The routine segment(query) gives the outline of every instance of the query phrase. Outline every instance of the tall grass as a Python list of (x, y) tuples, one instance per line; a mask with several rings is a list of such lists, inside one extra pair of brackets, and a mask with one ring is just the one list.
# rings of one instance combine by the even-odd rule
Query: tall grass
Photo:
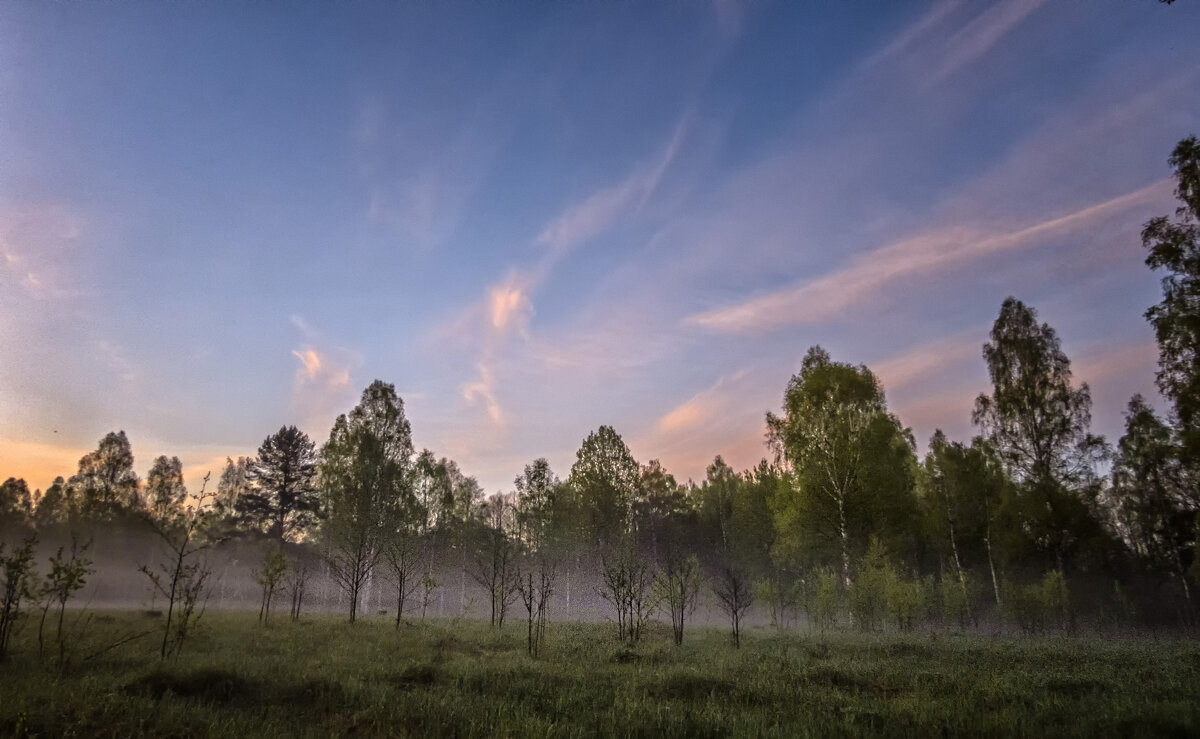
[(1200, 644), (1174, 641), (859, 634), (828, 631), (824, 636), (760, 629), (746, 630), (740, 651), (733, 648), (725, 631), (694, 629), (678, 648), (667, 625), (653, 623), (635, 648), (617, 642), (610, 625), (568, 623), (550, 625), (540, 660), (528, 657), (521, 624), (497, 631), (480, 622), (429, 621), (396, 629), (384, 616), (349, 625), (331, 617), (259, 627), (254, 613), (210, 613), (179, 659), (160, 661), (152, 638), (104, 648), (153, 625), (157, 616), (124, 612), (95, 615), (64, 669), (38, 660), (33, 628), (19, 630), (10, 659), (0, 665), (0, 734), (41, 736), (321, 736), (353, 734), (415, 736), (631, 736), (1030, 735), (1193, 736), (1200, 732)]

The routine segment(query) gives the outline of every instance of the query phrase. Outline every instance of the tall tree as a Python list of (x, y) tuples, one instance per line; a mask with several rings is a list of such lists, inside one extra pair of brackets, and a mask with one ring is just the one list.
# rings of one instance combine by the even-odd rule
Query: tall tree
[(1196, 513), (1200, 501), (1194, 485), (1180, 459), (1180, 449), (1175, 443), (1171, 428), (1159, 418), (1140, 395), (1135, 395), (1130, 401), (1126, 415), (1125, 433), (1119, 442), (1113, 469), (1113, 491), (1117, 504), (1117, 515), (1129, 545), (1137, 555), (1153, 569), (1176, 578), (1187, 603), (1193, 602), (1187, 567), (1194, 556)]
[(731, 523), (734, 505), (741, 481), (737, 473), (718, 454), (706, 469), (706, 478), (700, 489), (699, 511), (701, 524), (704, 528), (713, 547), (723, 556), (729, 553), (731, 545)]
[(412, 479), (414, 456), (410, 425), (404, 414), (403, 401), (397, 396), (393, 385), (376, 380), (364, 391), (359, 404), (348, 414), (337, 418), (321, 454), (319, 480), (326, 513), (322, 534), (327, 559), (334, 576), (348, 597), (350, 622), (355, 622), (362, 589), (374, 571), (390, 535), (403, 515), (413, 507)]
[(141, 508), (141, 502), (138, 496), (138, 478), (134, 470), (134, 460), (131, 447), (124, 431), (111, 432), (101, 439), (96, 450), (87, 454), (80, 459), (77, 473), (69, 481), (84, 513), (92, 517), (109, 518), (123, 511)]
[(246, 480), (251, 484), (234, 502), (235, 509), (253, 527), (264, 531), (272, 538), (280, 542), (303, 534), (315, 524), (320, 505), (320, 499), (315, 484), (317, 461), (315, 445), (306, 434), (293, 426), (286, 426), (265, 439), (259, 449), (257, 457), (250, 462), (246, 469)]
[(151, 513), (156, 519), (165, 520), (174, 515), (183, 504), (188, 493), (184, 485), (181, 461), (176, 457), (159, 456), (155, 459), (146, 479), (146, 499)]
[(1047, 324), (1038, 322), (1035, 310), (1012, 297), (1005, 300), (982, 352), (993, 384), (992, 393), (977, 396), (973, 419), (1004, 462), (1008, 472), (1020, 486), (1019, 509), (1020, 525), (1038, 551), (1051, 557), (1059, 572), (1083, 545), (1101, 537), (1096, 509), (1100, 483), (1095, 470), (1106, 454), (1104, 439), (1090, 434), (1091, 398), (1087, 383), (1073, 387), (1069, 358), (1062, 352), (1056, 332)]
[(228, 456), (226, 460), (226, 465), (219, 478), (216, 495), (213, 504), (214, 515), (222, 519), (228, 519), (236, 516), (236, 505), (241, 496), (249, 492), (252, 484), (249, 471), (251, 459), (240, 456), (235, 460)]
[(659, 460), (652, 460), (641, 468), (638, 493), (634, 506), (635, 525), (643, 542), (648, 545), (653, 558), (657, 561), (663, 559), (664, 555), (674, 557), (680, 554), (684, 548), (694, 547), (696, 530), (693, 510), (682, 488)]
[(927, 525), (937, 542), (937, 550), (949, 553), (956, 581), (966, 604), (968, 589), (967, 573), (974, 561), (986, 561), (995, 603), (999, 605), (1001, 600), (994, 542), (998, 512), (1008, 489), (1007, 480), (995, 456), (985, 442), (977, 437), (969, 447), (959, 442), (950, 442), (939, 428), (930, 440), (928, 453), (924, 461), (922, 480), (930, 518)]
[(1153, 269), (1167, 272), (1162, 279), (1163, 301), (1148, 310), (1145, 314), (1154, 327), (1159, 346), (1158, 388), (1172, 401), (1186, 460), (1193, 464), (1200, 464), (1200, 140), (1191, 135), (1178, 143), (1168, 160), (1177, 180), (1176, 195), (1181, 202), (1174, 221), (1165, 216), (1156, 217), (1145, 224), (1141, 235), (1143, 246), (1149, 251), (1145, 263)]
[(623, 440), (612, 427), (602, 425), (585, 439), (577, 453), (576, 461), (571, 470), (569, 482), (588, 516), (592, 540), (607, 545), (615, 543), (630, 533), (633, 503), (638, 489), (640, 468)]
[(774, 500), (779, 552), (786, 559), (839, 567), (843, 584), (849, 588), (853, 578), (853, 562), (864, 554), (872, 536), (878, 535), (898, 543), (910, 533), (915, 512), (914, 485), (914, 453), (911, 438), (887, 410), (883, 389), (868, 367), (834, 362), (826, 351), (817, 345), (805, 355), (800, 373), (792, 377), (785, 392), (782, 416), (767, 413), (768, 437), (780, 460), (788, 466), (787, 484), (781, 485)]
[(779, 468), (763, 458), (757, 466), (742, 473), (736, 496), (732, 506), (730, 528), (730, 545), (736, 561), (756, 578), (767, 577), (773, 573), (771, 553), (776, 537), (773, 514), (770, 504), (776, 493), (782, 480)]
[(74, 491), (61, 476), (58, 476), (42, 495), (36, 504), (33, 517), (35, 525), (39, 528), (67, 521), (75, 512), (75, 502), (72, 496)]
[(545, 458), (539, 458), (526, 466), (521, 474), (514, 479), (515, 492), (518, 498), (517, 519), (520, 536), (534, 552), (544, 551), (550, 543), (549, 538), (549, 530), (550, 519), (560, 492), (561, 483)]
[(10, 477), (0, 485), (0, 526), (7, 524), (24, 524), (32, 518), (33, 510), (32, 497), (27, 484), (24, 479)]

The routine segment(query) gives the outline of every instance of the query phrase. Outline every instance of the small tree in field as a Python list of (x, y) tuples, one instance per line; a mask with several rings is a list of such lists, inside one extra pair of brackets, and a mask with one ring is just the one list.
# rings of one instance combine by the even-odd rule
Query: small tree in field
[(422, 593), (421, 610), (421, 619), (425, 619), (427, 610), (433, 599), (433, 594), (438, 586), (437, 581), (430, 572), (426, 572), (421, 580)]
[(712, 582), (712, 588), (720, 606), (730, 619), (733, 640), (735, 647), (740, 647), (740, 632), (741, 622), (746, 611), (754, 601), (750, 580), (734, 566), (724, 566), (717, 573)]
[(655, 584), (657, 598), (666, 604), (671, 616), (675, 645), (682, 645), (685, 620), (694, 611), (700, 584), (700, 565), (697, 556), (686, 557), (676, 554), (667, 556), (666, 562), (659, 574)]
[(86, 584), (87, 577), (95, 571), (92, 561), (85, 556), (91, 542), (80, 545), (75, 534), (72, 534), (69, 555), (64, 558), (65, 547), (60, 546), (55, 555), (51, 556), (49, 561), (51, 568), (43, 582), (39, 593), (42, 599), (42, 611), (38, 632), (39, 655), (43, 654), (45, 622), (52, 607), (57, 604), (58, 608), (56, 636), (60, 663), (64, 655), (65, 644), (63, 634), (65, 607), (72, 596)]
[(6, 655), (12, 630), (20, 613), (20, 606), (22, 598), (30, 594), (33, 559), (37, 541), (35, 536), (29, 536), (19, 548), (14, 548), (8, 556), (4, 557), (4, 545), (0, 543), (0, 567), (3, 571), (3, 590), (0, 595), (0, 659)]
[(268, 624), (271, 604), (274, 595), (283, 580), (288, 569), (287, 559), (277, 546), (268, 546), (264, 553), (264, 558), (260, 569), (255, 574), (255, 580), (262, 588), (262, 594), (259, 617), (259, 624)]
[(285, 583), (290, 599), (290, 620), (294, 622), (299, 620), (303, 598), (309, 575), (308, 563), (303, 559), (299, 557), (289, 565), (285, 579)]
[(471, 574), (475, 581), (488, 590), (491, 603), (491, 625), (502, 628), (508, 608), (514, 601), (518, 592), (519, 575), (517, 565), (519, 551), (517, 542), (510, 537), (505, 529), (506, 515), (511, 512), (511, 506), (500, 498), (494, 498), (486, 504), (485, 513), (488, 519), (480, 529), (478, 544), (476, 548)]
[(616, 550), (602, 555), (602, 587), (598, 593), (613, 606), (617, 613), (617, 623), (620, 637), (632, 644), (639, 640), (643, 626), (655, 609), (656, 603), (652, 586), (655, 578), (648, 562), (639, 555), (632, 543), (625, 543)]
[(160, 658), (164, 659), (170, 654), (177, 655), (191, 630), (202, 615), (208, 591), (208, 581), (212, 572), (207, 562), (199, 555), (214, 544), (215, 540), (204, 536), (201, 525), (207, 520), (213, 497), (206, 490), (210, 475), (206, 473), (200, 492), (192, 496), (191, 506), (183, 506), (167, 520), (148, 519), (152, 530), (166, 546), (169, 555), (168, 562), (160, 564), (157, 570), (142, 564), (138, 570), (146, 575), (155, 591), (166, 598), (168, 609), (160, 650)]
[(538, 561), (527, 565), (523, 573), (519, 573), (517, 587), (527, 612), (527, 653), (534, 658), (539, 655), (546, 628), (548, 601), (553, 592), (555, 576), (555, 562), (538, 556)]
[(419, 585), (417, 575), (421, 560), (421, 551), (415, 533), (405, 527), (389, 535), (383, 554), (383, 559), (387, 566), (388, 574), (397, 588), (397, 603), (395, 629), (400, 627), (408, 599)]

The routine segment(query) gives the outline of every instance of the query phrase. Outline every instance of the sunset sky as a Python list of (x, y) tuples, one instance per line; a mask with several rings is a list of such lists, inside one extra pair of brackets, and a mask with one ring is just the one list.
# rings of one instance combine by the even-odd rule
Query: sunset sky
[(891, 407), (923, 444), (936, 427), (967, 439), (973, 398), (989, 386), (980, 348), (1005, 296), (1017, 295), (1057, 329), (1079, 379), (1093, 387), (1095, 430), (1116, 441), (1130, 394), (1152, 394), (1156, 347), (1142, 312), (1159, 299), (1158, 278), (1142, 264), (1141, 224), (1176, 207), (1166, 159), (1177, 140), (1200, 131), (1200, 4), (1138, 0), (893, 3), (825, 2), (132, 2), (60, 3), (14, 0), (0, 7), (0, 473), (43, 488), (112, 430), (126, 430), (142, 477), (157, 454), (179, 455), (192, 485), (230, 455), (252, 455), (266, 434), (295, 423), (320, 444), (373, 378), (396, 384), (419, 446), (453, 458), (490, 493), (508, 489), (525, 464), (542, 455), (565, 476), (583, 437), (601, 424), (613, 425), (642, 463), (658, 457), (680, 480), (699, 479), (716, 453), (740, 469), (764, 457), (764, 412), (779, 408), (786, 382), (813, 343), (880, 375)]

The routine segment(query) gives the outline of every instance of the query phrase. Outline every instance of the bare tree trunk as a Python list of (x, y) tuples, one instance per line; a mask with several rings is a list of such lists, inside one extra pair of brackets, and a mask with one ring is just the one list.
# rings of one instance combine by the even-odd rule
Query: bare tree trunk
[(985, 535), (984, 540), (986, 548), (990, 573), (993, 586), (994, 595), (996, 606), (1000, 607), (1002, 604), (998, 580), (994, 563), (991, 544), (990, 529), (990, 520), (985, 531)]
[(849, 536), (845, 508), (845, 498), (843, 494), (838, 497), (839, 523), (839, 531), (841, 547), (843, 583), (848, 591), (852, 584), (850, 572)]
[(964, 570), (962, 566), (957, 546), (954, 522), (947, 505), (947, 520), (949, 528), (949, 537), (954, 561), (960, 586), (963, 596), (968, 618), (972, 618), (972, 609), (968, 592)]

